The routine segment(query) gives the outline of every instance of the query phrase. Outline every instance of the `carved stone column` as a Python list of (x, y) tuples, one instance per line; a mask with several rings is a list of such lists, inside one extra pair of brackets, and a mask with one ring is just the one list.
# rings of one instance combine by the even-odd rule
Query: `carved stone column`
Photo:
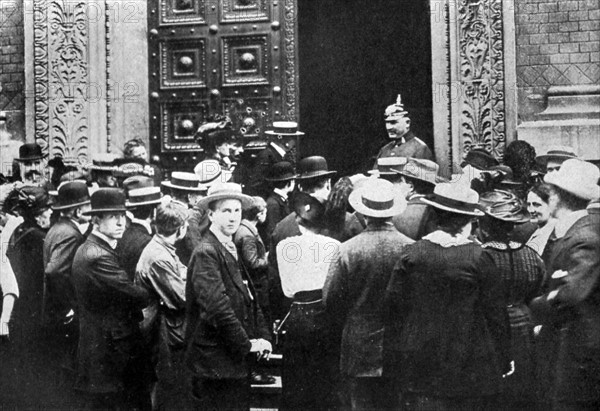
[[(507, 141), (507, 135), (511, 137), (515, 126), (514, 109), (514, 84), (506, 85), (507, 78), (513, 81), (513, 68), (507, 76), (505, 55), (509, 55), (512, 60), (510, 67), (514, 66), (514, 36), (508, 33), (504, 16), (510, 9), (510, 3), (499, 0), (431, 0), (432, 47), (435, 149), (437, 158), (445, 172), (456, 171), (465, 154), (475, 145), (482, 145), (496, 157), (501, 160)], [(506, 36), (512, 37), (506, 42)], [(509, 118), (507, 123), (507, 110)]]

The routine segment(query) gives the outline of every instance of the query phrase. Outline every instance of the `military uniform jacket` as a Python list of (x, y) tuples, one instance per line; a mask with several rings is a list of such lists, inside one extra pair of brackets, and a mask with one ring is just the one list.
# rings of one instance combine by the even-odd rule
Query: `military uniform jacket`
[(433, 154), (426, 144), (412, 133), (412, 131), (408, 131), (404, 137), (405, 142), (403, 144), (401, 139), (394, 140), (382, 147), (377, 157), (377, 158), (392, 157), (397, 157), (416, 158), (433, 160)]
[(79, 304), (80, 326), (80, 335), (78, 351), (78, 371), (76, 388), (88, 392), (99, 393), (118, 392), (124, 389), (124, 373), (142, 352), (142, 341), (138, 323), (143, 318), (142, 309), (149, 303), (149, 294), (143, 287), (134, 285), (132, 281), (119, 263), (118, 255), (107, 242), (92, 233), (76, 252), (72, 269), (75, 290)]
[(246, 359), (251, 347), (250, 339), (262, 338), (270, 340), (270, 334), (258, 304), (254, 288), (240, 258), (236, 259), (220, 242), (212, 232), (208, 231), (194, 251), (188, 270), (188, 277), (186, 286), (187, 320), (186, 343), (186, 362), (196, 377), (210, 379), (239, 379), (246, 378), (248, 374)]

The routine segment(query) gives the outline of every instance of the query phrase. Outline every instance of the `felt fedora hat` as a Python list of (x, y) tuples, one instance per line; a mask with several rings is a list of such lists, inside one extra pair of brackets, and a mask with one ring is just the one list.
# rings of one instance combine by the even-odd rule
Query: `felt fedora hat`
[(508, 191), (495, 189), (495, 190), (487, 192), (480, 195), (480, 205), (486, 215), (502, 221), (520, 224), (530, 221), (531, 217), (528, 212), (524, 203), (514, 194)]
[(218, 160), (214, 159), (206, 159), (197, 164), (194, 169), (194, 172), (197, 176), (199, 180), (199, 187), (203, 188), (204, 191), (208, 190), (211, 185), (218, 183), (224, 183), (229, 181), (232, 176), (232, 172), (224, 172)]
[(546, 154), (541, 155), (536, 157), (536, 161), (541, 164), (546, 164), (548, 160), (553, 159), (557, 160), (562, 161), (578, 157), (573, 148), (569, 146), (562, 146), (559, 145), (555, 146), (550, 146)]
[(400, 214), (406, 209), (407, 203), (402, 193), (389, 181), (381, 179), (369, 179), (352, 191), (348, 199), (349, 203), (355, 211), (365, 216), (383, 218), (392, 217)]
[(323, 222), (325, 211), (325, 205), (316, 198), (309, 194), (304, 192), (296, 192), (292, 199), (292, 208), (298, 217), (311, 223), (315, 224), (319, 224)]
[(321, 156), (311, 156), (302, 159), (298, 163), (298, 167), (299, 175), (296, 179), (300, 180), (313, 178), (333, 175), (337, 172), (328, 170), (327, 162), (325, 158)]
[(420, 199), (424, 203), (439, 209), (459, 214), (474, 216), (481, 216), (485, 214), (480, 210), (478, 193), (467, 185), (461, 182), (451, 182), (449, 183), (440, 183), (435, 186), (433, 194)]
[(545, 175), (544, 180), (546, 183), (551, 184), (581, 199), (594, 200), (600, 197), (600, 186), (597, 184), (600, 177), (600, 170), (594, 164), (578, 159), (569, 159), (563, 162), (559, 170)]
[(265, 178), (265, 180), (273, 182), (277, 182), (288, 181), (296, 179), (299, 176), (295, 173), (293, 165), (289, 162), (285, 161), (281, 161), (274, 164), (270, 169), (268, 177)]
[(409, 158), (406, 164), (402, 168), (393, 170), (401, 175), (435, 185), (439, 182), (439, 165), (431, 160), (421, 159)]
[(162, 195), (160, 187), (143, 187), (130, 190), (127, 194), (127, 198), (126, 205), (127, 208), (134, 208), (142, 206), (159, 204), (162, 200)]
[(461, 167), (465, 167), (466, 165), (470, 165), (475, 168), (481, 170), (488, 170), (493, 167), (498, 166), (499, 164), (498, 160), (495, 158), (483, 148), (472, 148), (467, 154), (464, 160), (461, 164)]
[(42, 147), (35, 143), (27, 143), (19, 146), (19, 157), (15, 159), (21, 162), (39, 160), (48, 156), (42, 152)]
[(278, 136), (276, 135), (289, 136), (301, 136), (305, 134), (305, 133), (298, 130), (298, 123), (289, 121), (277, 121), (273, 123), (272, 130), (266, 130), (264, 134)]
[(240, 201), (244, 209), (252, 204), (252, 197), (249, 196), (242, 193), (241, 185), (234, 183), (225, 182), (227, 183), (218, 183), (211, 186), (208, 190), (207, 196), (202, 199), (196, 204), (201, 207), (207, 207), (212, 203), (216, 201), (228, 199), (235, 199)]
[(118, 188), (100, 188), (91, 195), (91, 210), (84, 213), (84, 214), (91, 215), (100, 213), (115, 212), (126, 212), (126, 199), (123, 190)]
[(377, 159), (376, 168), (368, 171), (368, 174), (377, 176), (386, 175), (395, 175), (398, 173), (394, 170), (404, 167), (408, 162), (408, 158), (404, 157), (382, 157)]
[(193, 192), (201, 192), (206, 191), (206, 187), (200, 185), (200, 180), (198, 176), (194, 173), (184, 172), (172, 172), (170, 181), (165, 181), (161, 182), (161, 185), (168, 188), (177, 190)]
[(60, 185), (57, 191), (56, 202), (52, 205), (52, 209), (57, 210), (64, 210), (90, 203), (91, 201), (88, 188), (84, 181), (69, 181)]

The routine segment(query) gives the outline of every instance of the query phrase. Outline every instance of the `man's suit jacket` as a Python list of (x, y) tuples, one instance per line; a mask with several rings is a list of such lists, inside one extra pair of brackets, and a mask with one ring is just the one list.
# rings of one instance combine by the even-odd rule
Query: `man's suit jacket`
[(262, 338), (270, 340), (270, 335), (259, 307), (253, 285), (240, 259), (236, 259), (220, 242), (212, 232), (208, 231), (194, 251), (188, 270), (188, 277), (186, 286), (187, 322), (186, 340), (187, 344), (186, 361), (189, 367), (197, 377), (209, 379), (242, 379), (248, 375), (246, 357), (251, 347), (250, 339)]
[(264, 224), (265, 228), (264, 230), (267, 239), (271, 239), (270, 238), (277, 224), (290, 214), (290, 209), (289, 204), (287, 199), (285, 199), (280, 195), (272, 191), (266, 201), (267, 207), (267, 213), (266, 220)]
[(46, 317), (51, 321), (62, 319), (72, 309), (76, 310), (76, 300), (72, 277), (72, 263), (78, 247), (86, 240), (76, 224), (69, 217), (60, 217), (58, 221), (51, 227), (45, 238), (43, 254), (45, 269), (45, 280), (46, 284), (44, 297)]
[[(553, 386), (548, 388), (556, 400), (600, 401), (600, 393), (600, 312), (600, 213), (580, 218), (567, 232), (564, 237), (557, 240), (553, 246), (547, 269), (549, 278), (548, 292), (533, 300), (531, 306), (533, 313), (542, 319), (543, 325), (540, 336), (553, 335), (559, 352), (551, 354), (554, 376)], [(568, 275), (558, 278), (552, 277), (557, 270), (567, 271)]]
[(210, 226), (210, 221), (208, 218), (208, 212), (204, 208), (194, 207), (189, 210), (188, 227), (185, 237), (176, 244), (177, 251), (177, 255), (184, 265), (188, 266), (193, 252), (196, 247), (200, 242), (202, 237)]
[(283, 156), (270, 144), (257, 154), (252, 167), (248, 167), (247, 171), (248, 173), (247, 180), (244, 185), (244, 190), (247, 194), (259, 196), (266, 198), (269, 193), (268, 185), (265, 180), (274, 164), (281, 161), (289, 161), (294, 163), (292, 156), (286, 154)]
[(424, 236), (436, 230), (435, 217), (435, 213), (432, 207), (420, 201), (420, 197), (414, 197), (408, 201), (407, 207), (403, 213), (393, 217), (393, 221), (394, 225), (399, 232), (414, 240), (419, 240)]
[(143, 287), (135, 285), (120, 264), (118, 254), (102, 239), (92, 233), (76, 252), (72, 268), (74, 285), (79, 306), (80, 324), (80, 335), (78, 353), (78, 372), (76, 387), (83, 391), (99, 393), (116, 392), (124, 389), (125, 371), (142, 352), (142, 341), (138, 324), (143, 317), (142, 310), (149, 302), (149, 294)]
[(393, 269), (403, 250), (404, 246), (415, 241), (396, 231), (392, 224), (385, 225), (368, 225), (364, 231), (341, 245), (330, 268), (323, 291), (326, 311), (335, 328), (343, 329), (340, 362), (340, 370), (343, 374), (354, 377), (374, 377), (382, 375), (383, 361), (384, 312), (383, 297)]
[(135, 277), (135, 273), (137, 264), (144, 249), (148, 244), (152, 238), (152, 236), (144, 226), (134, 221), (132, 221), (128, 228), (124, 232), (123, 236), (119, 241), (116, 251), (120, 257), (121, 264), (127, 273), (132, 282)]

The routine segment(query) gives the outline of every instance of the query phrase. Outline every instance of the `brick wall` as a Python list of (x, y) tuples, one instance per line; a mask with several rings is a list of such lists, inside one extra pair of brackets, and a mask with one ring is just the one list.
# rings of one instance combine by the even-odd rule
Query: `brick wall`
[(7, 127), (15, 139), (24, 139), (24, 37), (23, 0), (0, 0), (0, 111), (6, 111), (8, 116)]
[(543, 110), (544, 106), (543, 96), (548, 87), (554, 85), (583, 85), (600, 84), (600, 0), (555, 1), (543, 0), (516, 0), (515, 18), (517, 47), (517, 75), (519, 106), (519, 114), (522, 120), (528, 119), (534, 113)]

